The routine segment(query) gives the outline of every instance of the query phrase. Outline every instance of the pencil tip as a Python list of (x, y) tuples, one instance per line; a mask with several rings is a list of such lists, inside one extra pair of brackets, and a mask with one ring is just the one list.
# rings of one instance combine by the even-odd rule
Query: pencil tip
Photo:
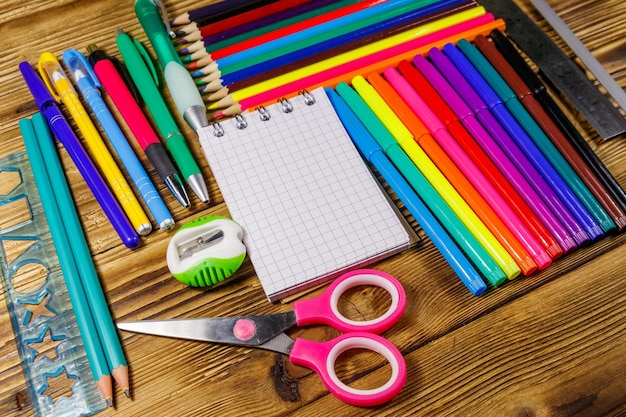
[(127, 387), (124, 391), (124, 395), (128, 398), (131, 398), (130, 391), (129, 387), (128, 389)]
[(113, 407), (113, 402), (112, 398), (106, 398), (106, 402), (108, 407)]

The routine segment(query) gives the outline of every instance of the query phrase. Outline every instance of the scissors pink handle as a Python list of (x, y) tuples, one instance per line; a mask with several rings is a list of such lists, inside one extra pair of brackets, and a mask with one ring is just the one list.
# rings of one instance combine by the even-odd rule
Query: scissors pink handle
[[(346, 273), (335, 280), (324, 293), (317, 297), (296, 302), (293, 306), (298, 326), (303, 326), (314, 324), (327, 324), (343, 332), (363, 331), (379, 334), (388, 329), (400, 319), (406, 307), (406, 294), (400, 282), (394, 277), (384, 272), (371, 269), (361, 269)], [(390, 307), (385, 314), (374, 319), (366, 321), (357, 321), (346, 318), (338, 309), (338, 301), (342, 294), (351, 288), (363, 285), (381, 287), (389, 293), (392, 299)]]
[[(327, 389), (340, 400), (352, 405), (364, 407), (376, 406), (389, 401), (400, 392), (406, 382), (406, 365), (402, 355), (398, 349), (388, 341), (380, 336), (371, 333), (353, 332), (339, 337), (327, 342), (315, 342), (299, 338), (295, 342), (290, 355), (290, 361), (296, 365), (308, 367), (313, 370), (319, 375)], [(338, 378), (335, 371), (335, 362), (342, 353), (351, 349), (367, 349), (378, 353), (384, 356), (392, 367), (392, 374), (389, 380), (383, 385), (377, 388), (364, 390), (350, 387)]]

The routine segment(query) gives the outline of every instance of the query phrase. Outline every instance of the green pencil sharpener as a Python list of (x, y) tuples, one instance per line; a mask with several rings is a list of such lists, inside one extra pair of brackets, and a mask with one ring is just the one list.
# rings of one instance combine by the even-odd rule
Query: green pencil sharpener
[(222, 216), (205, 216), (185, 224), (177, 231), (169, 242), (166, 255), (168, 268), (173, 276), (181, 282), (187, 285), (197, 287), (205, 287), (214, 286), (222, 283), (236, 272), (243, 262), (246, 254), (246, 248), (242, 241), (243, 231), (241, 227), (230, 218)]

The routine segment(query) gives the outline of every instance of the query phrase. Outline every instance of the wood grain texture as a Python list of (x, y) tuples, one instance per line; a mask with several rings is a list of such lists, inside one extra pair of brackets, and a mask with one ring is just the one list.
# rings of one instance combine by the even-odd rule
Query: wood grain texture
[[(582, 417), (626, 415), (626, 244), (626, 234), (611, 236), (560, 259), (545, 271), (512, 281), (479, 297), (470, 296), (427, 237), (421, 246), (374, 265), (396, 276), (406, 287), (408, 302), (406, 314), (385, 336), (404, 353), (408, 369), (407, 384), (399, 396), (387, 405), (370, 410), (347, 406), (328, 393), (317, 376), (309, 370), (292, 365), (284, 356), (264, 351), (125, 333), (120, 333), (130, 366), (133, 400), (125, 398), (117, 388), (115, 409), (106, 410), (97, 416), (238, 416), (253, 413), (257, 416), (487, 416)], [(289, 311), (291, 304), (268, 304), (248, 259), (230, 284), (210, 291), (187, 288), (171, 277), (165, 264), (165, 252), (171, 234), (155, 230), (134, 252), (123, 247), (63, 149), (59, 147), (94, 260), (115, 320), (260, 314)], [(119, 27), (142, 40), (147, 40), (134, 15), (132, 1), (106, 1), (8, 1), (0, 4), (0, 35), (4, 41), (0, 68), (0, 155), (24, 149), (17, 122), (36, 110), (16, 67), (22, 59), (35, 63), (40, 53), (48, 50), (58, 56), (67, 48), (82, 49), (91, 42), (117, 55), (113, 31)], [(621, 84), (626, 87), (626, 3), (619, 0), (550, 0), (551, 5)], [(33, 416), (2, 288), (0, 292), (0, 416)], [(178, 223), (209, 214), (229, 214), (192, 131), (178, 118), (208, 181), (211, 203), (207, 208), (194, 198), (191, 210), (182, 209), (167, 192), (161, 192)], [(626, 136), (603, 142), (557, 94), (560, 103), (621, 185), (626, 187)], [(359, 354), (341, 361), (338, 371), (350, 383), (361, 388), (385, 381), (388, 372), (378, 358)], [(350, 314), (369, 314), (381, 304), (373, 292), (356, 293)], [(335, 336), (336, 331), (321, 326), (289, 331), (290, 335), (322, 340)], [(197, 6), (196, 1), (165, 1), (171, 17)], [(525, 0), (517, 1), (571, 55), (570, 51)]]

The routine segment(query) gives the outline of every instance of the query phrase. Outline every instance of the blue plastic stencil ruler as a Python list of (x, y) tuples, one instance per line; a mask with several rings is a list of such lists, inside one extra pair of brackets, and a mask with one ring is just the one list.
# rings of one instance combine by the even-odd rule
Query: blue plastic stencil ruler
[[(71, 304), (28, 159), (25, 152), (19, 152), (0, 159), (0, 267), (6, 300), (33, 407), (38, 416), (64, 417), (90, 415), (106, 408), (106, 403), (95, 385)], [(58, 389), (59, 385), (70, 388), (64, 390)]]

